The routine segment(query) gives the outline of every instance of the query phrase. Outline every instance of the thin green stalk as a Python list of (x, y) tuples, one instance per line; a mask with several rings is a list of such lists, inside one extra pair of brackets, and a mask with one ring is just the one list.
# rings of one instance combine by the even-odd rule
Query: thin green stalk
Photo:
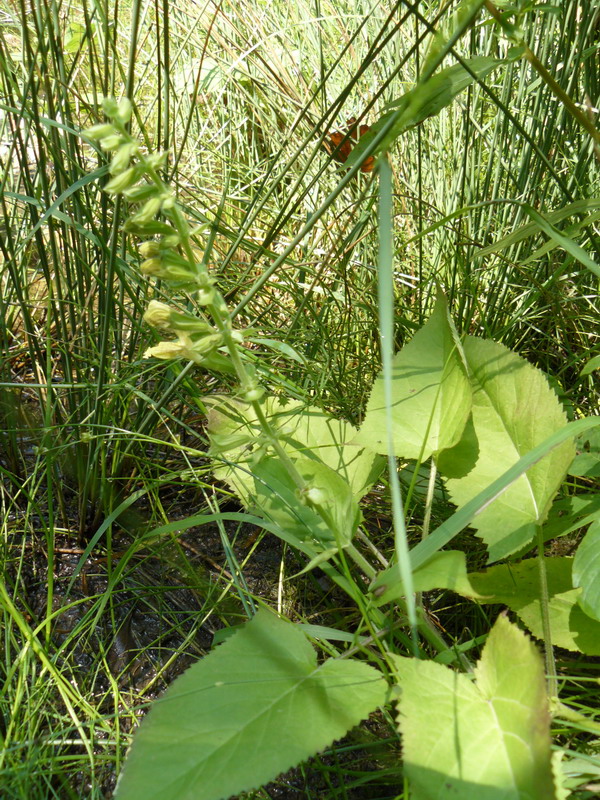
[(380, 161), (379, 172), (380, 187), (379, 232), (378, 295), (379, 322), (386, 416), (388, 467), (392, 505), (396, 555), (406, 592), (407, 612), (415, 658), (419, 656), (416, 607), (401, 491), (396, 465), (393, 436), (393, 382), (394, 302), (393, 254), (393, 206), (392, 173), (386, 156)]
[(539, 576), (540, 588), (540, 604), (544, 642), (544, 647), (546, 670), (549, 696), (552, 698), (558, 696), (558, 685), (556, 665), (552, 641), (549, 608), (549, 596), (547, 576), (544, 547), (544, 538), (542, 528), (539, 524), (536, 531), (536, 540), (538, 555)]

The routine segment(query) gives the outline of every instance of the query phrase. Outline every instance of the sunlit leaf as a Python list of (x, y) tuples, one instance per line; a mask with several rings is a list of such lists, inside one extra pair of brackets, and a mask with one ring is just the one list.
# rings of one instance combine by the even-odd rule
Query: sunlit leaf
[[(466, 556), (462, 551), (450, 551), (437, 552), (431, 559), (412, 573), (414, 591), (421, 592), (437, 589), (449, 589), (465, 596), (476, 598), (478, 593), (471, 584), (468, 577), (466, 565)], [(406, 596), (398, 564), (395, 564), (380, 573), (370, 586), (370, 590), (378, 606)]]
[(581, 593), (577, 601), (586, 614), (596, 620), (600, 621), (600, 520), (591, 525), (578, 547), (573, 564), (573, 586), (581, 588)]
[(549, 715), (543, 663), (537, 649), (523, 632), (501, 615), (490, 633), (475, 672), (475, 680), (436, 663), (393, 656), (401, 689), (398, 720), (403, 739), (404, 766), (412, 789), (412, 800), (468, 800), (551, 800), (555, 796), (550, 759)]
[[(566, 424), (566, 415), (543, 374), (523, 359), (497, 343), (468, 336), (464, 343), (464, 351), (470, 373), (473, 390), (472, 422), (479, 447), (477, 463), (465, 477), (448, 480), (447, 485), (452, 499), (460, 508), (501, 475), (524, 455)], [(575, 452), (573, 442), (567, 441), (554, 449), (517, 480), (473, 520), (472, 525), (488, 546), (490, 562), (506, 557), (533, 540), (537, 525), (545, 520), (551, 503), (566, 474)]]
[[(269, 396), (263, 405), (265, 416), (280, 436), (282, 444), (291, 457), (316, 457), (346, 480), (356, 499), (360, 499), (380, 473), (384, 462), (371, 448), (351, 443), (357, 432), (352, 425), (314, 408), (292, 400), (285, 401)], [(231, 463), (215, 466), (215, 475), (229, 483), (245, 503), (254, 487), (252, 473), (252, 459), (264, 436), (252, 406), (228, 397), (213, 396), (205, 399), (208, 409), (208, 430), (212, 454)]]
[[(393, 439), (396, 456), (425, 460), (433, 453), (437, 453), (458, 443), (465, 427), (471, 408), (471, 389), (459, 351), (458, 337), (449, 318), (445, 298), (440, 294), (432, 315), (426, 323), (394, 358), (392, 375), (393, 387)], [(383, 377), (379, 376), (376, 380), (368, 402), (366, 416), (355, 441), (381, 453), (387, 453), (387, 423)]]
[(222, 800), (240, 792), (257, 788), (339, 738), (385, 701), (387, 686), (377, 669), (355, 660), (328, 659), (318, 666), (316, 653), (300, 630), (266, 610), (261, 610), (247, 625), (177, 679), (153, 706), (136, 734), (115, 794), (115, 800)]
[[(552, 642), (556, 646), (593, 655), (600, 655), (600, 623), (585, 614), (577, 602), (582, 589), (573, 589), (571, 574), (573, 559), (562, 557), (546, 558), (546, 570), (549, 598), (548, 609)], [(515, 612), (531, 632), (539, 639), (544, 638), (540, 593), (539, 563), (537, 558), (531, 558), (516, 564), (504, 564), (491, 567), (483, 572), (469, 574), (469, 579), (474, 588), (484, 597), (480, 602), (506, 605)]]

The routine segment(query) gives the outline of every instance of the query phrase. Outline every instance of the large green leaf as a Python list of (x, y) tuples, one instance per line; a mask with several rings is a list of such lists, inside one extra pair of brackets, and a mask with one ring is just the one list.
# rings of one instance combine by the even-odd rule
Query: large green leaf
[[(346, 161), (348, 167), (363, 161), (365, 151), (376, 136), (388, 126), (388, 130), (374, 151), (373, 155), (389, 150), (394, 141), (407, 130), (419, 124), (429, 117), (436, 115), (453, 101), (455, 97), (471, 85), (476, 78), (481, 80), (498, 67), (506, 63), (508, 59), (499, 59), (483, 56), (477, 56), (462, 63), (443, 69), (424, 83), (410, 90), (396, 101), (390, 104), (391, 110), (379, 118), (354, 148)], [(520, 56), (520, 51), (515, 50), (510, 55), (510, 60)]]
[(586, 614), (596, 620), (600, 620), (600, 520), (591, 525), (579, 546), (573, 562), (573, 586), (582, 588), (581, 594), (578, 599), (578, 603)]
[[(471, 389), (459, 351), (458, 338), (448, 314), (445, 298), (440, 294), (432, 315), (425, 324), (394, 358), (392, 375), (393, 387), (393, 440), (396, 455), (425, 461), (433, 453), (437, 453), (458, 443), (470, 413), (471, 401)], [(380, 453), (387, 453), (386, 413), (383, 376), (376, 379), (369, 399), (365, 418), (355, 442), (369, 447)]]
[(269, 611), (261, 610), (245, 627), (175, 681), (162, 698), (156, 701), (136, 734), (115, 794), (116, 800), (219, 800), (260, 786), (342, 736), (386, 700), (387, 684), (376, 669), (358, 661), (329, 659), (318, 666), (316, 654), (303, 633)]
[[(552, 643), (569, 650), (583, 652), (589, 655), (600, 655), (600, 623), (585, 614), (577, 602), (582, 590), (572, 588), (572, 558), (555, 558), (546, 558), (545, 562), (549, 597), (548, 606)], [(483, 598), (480, 602), (506, 605), (515, 612), (532, 633), (540, 639), (544, 639), (540, 593), (539, 565), (536, 557), (514, 564), (495, 565), (482, 572), (469, 574), (470, 582)]]
[[(478, 594), (471, 584), (467, 573), (465, 553), (459, 551), (448, 550), (437, 553), (423, 565), (414, 570), (412, 574), (414, 591), (419, 592), (429, 591), (435, 589), (448, 589), (468, 597), (477, 598)], [(381, 605), (406, 596), (404, 587), (401, 577), (399, 565), (396, 563), (379, 573), (369, 588), (377, 605)]]
[[(459, 507), (464, 505), (511, 467), (520, 458), (566, 424), (566, 417), (560, 403), (541, 372), (502, 345), (473, 337), (466, 337), (464, 351), (470, 373), (473, 390), (472, 422), (479, 446), (479, 455), (476, 465), (465, 477), (448, 480), (447, 485), (453, 500)], [(504, 558), (533, 540), (537, 525), (543, 522), (553, 499), (566, 474), (575, 452), (573, 442), (567, 441), (554, 449), (519, 478), (499, 497), (477, 516), (471, 523), (488, 546), (489, 562)]]
[[(342, 476), (350, 486), (356, 499), (360, 499), (370, 487), (383, 468), (384, 461), (371, 449), (351, 443), (357, 430), (347, 422), (335, 418), (313, 407), (308, 407), (297, 401), (268, 397), (262, 405), (266, 418), (279, 435), (286, 450), (292, 458), (301, 457), (317, 458)], [(228, 397), (216, 395), (205, 399), (208, 410), (208, 429), (212, 455), (230, 463), (215, 467), (216, 476), (228, 482), (245, 503), (253, 488), (252, 455), (264, 439), (252, 405)]]
[(283, 530), (303, 542), (337, 550), (350, 542), (360, 522), (360, 510), (345, 480), (322, 462), (306, 458), (297, 458), (295, 463), (296, 468), (307, 484), (305, 499), (300, 498), (295, 485), (277, 457), (263, 457), (253, 468), (255, 483), (253, 498), (261, 514), (278, 525)]
[(555, 797), (550, 760), (549, 716), (542, 659), (527, 636), (501, 615), (490, 633), (475, 673), (475, 681), (438, 664), (393, 656), (401, 689), (399, 708), (399, 726), (403, 736), (404, 764), (412, 788), (411, 799), (416, 800), (550, 800)]

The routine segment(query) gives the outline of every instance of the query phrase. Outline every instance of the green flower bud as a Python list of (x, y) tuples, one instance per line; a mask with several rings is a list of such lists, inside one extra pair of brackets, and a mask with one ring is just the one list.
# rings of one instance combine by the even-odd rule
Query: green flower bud
[(104, 188), (107, 193), (114, 194), (119, 194), (133, 184), (137, 178), (137, 171), (135, 167), (130, 167), (114, 177), (108, 182)]
[(128, 98), (124, 98), (119, 102), (116, 115), (123, 124), (127, 124), (131, 118), (132, 112), (132, 103)]
[(162, 277), (163, 264), (161, 259), (158, 257), (152, 257), (142, 262), (140, 266), (140, 271), (144, 274), (150, 276)]
[(146, 201), (146, 202), (142, 209), (135, 214), (133, 220), (139, 224), (143, 224), (153, 220), (157, 213), (160, 211), (162, 202), (160, 197), (153, 197)]
[(171, 321), (172, 311), (171, 307), (166, 304), (152, 299), (149, 304), (147, 309), (143, 316), (144, 321), (154, 327), (167, 328), (167, 329), (171, 327)]
[(192, 360), (196, 363), (207, 369), (217, 372), (229, 374), (235, 374), (235, 369), (229, 357), (217, 351), (215, 351), (203, 357), (193, 358)]
[(166, 265), (184, 268), (196, 275), (195, 270), (190, 265), (189, 261), (174, 250), (161, 247), (161, 253), (163, 260)]
[(241, 396), (244, 401), (250, 403), (259, 402), (263, 396), (265, 392), (264, 388), (260, 386), (256, 386), (243, 392)]
[(85, 135), (89, 138), (95, 140), (100, 140), (117, 134), (117, 132), (113, 125), (106, 123), (93, 125), (85, 131)]
[(198, 304), (202, 306), (206, 306), (212, 304), (214, 300), (215, 296), (215, 292), (214, 288), (204, 289), (206, 288), (199, 288), (197, 295), (197, 300)]
[(113, 157), (109, 169), (110, 175), (117, 175), (123, 172), (129, 165), (131, 157), (138, 149), (139, 146), (137, 142), (132, 142), (121, 145)]
[[(171, 315), (171, 325), (173, 329), (178, 335), (182, 339), (187, 337), (191, 345), (195, 345), (196, 341), (210, 334), (216, 334), (222, 338), (220, 334), (207, 322), (196, 316), (173, 311)], [(219, 344), (222, 343), (220, 338)]]
[(187, 269), (177, 266), (171, 266), (164, 263), (163, 259), (156, 257), (145, 260), (140, 266), (140, 271), (145, 275), (169, 281), (180, 282), (193, 285), (195, 282), (195, 276)]
[(104, 97), (102, 102), (102, 106), (105, 113), (109, 118), (115, 118), (118, 114), (118, 106), (117, 102), (114, 97)]
[(196, 339), (192, 342), (191, 349), (195, 354), (205, 357), (213, 352), (221, 346), (223, 342), (221, 333), (216, 332), (215, 333), (203, 335), (201, 338)]
[(165, 151), (166, 152), (154, 153), (147, 156), (147, 162), (150, 167), (157, 169), (161, 167), (166, 163), (168, 159), (169, 153)]
[(141, 236), (153, 236), (157, 235), (164, 236), (173, 236), (178, 237), (176, 230), (169, 225), (159, 220), (154, 220), (141, 224), (132, 217), (127, 220), (124, 225), (125, 231)]
[(165, 248), (173, 248), (177, 247), (180, 243), (180, 238), (178, 233), (174, 232), (174, 233), (163, 237), (162, 243)]
[(147, 183), (142, 183), (131, 187), (122, 194), (131, 202), (142, 202), (156, 195), (158, 190), (155, 184)]
[(160, 246), (158, 242), (154, 240), (148, 240), (150, 241), (143, 242), (140, 246), (140, 254), (145, 258), (149, 258), (154, 257), (159, 255), (160, 250)]
[(114, 134), (101, 139), (99, 143), (101, 148), (106, 151), (112, 151), (117, 149), (124, 141), (123, 137), (118, 134)]

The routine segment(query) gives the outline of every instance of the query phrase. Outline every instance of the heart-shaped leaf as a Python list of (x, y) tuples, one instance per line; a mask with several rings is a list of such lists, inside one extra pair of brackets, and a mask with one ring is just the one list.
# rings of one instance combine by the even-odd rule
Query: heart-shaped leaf
[(555, 797), (550, 758), (549, 716), (543, 662), (536, 648), (524, 633), (501, 615), (490, 633), (475, 673), (475, 680), (436, 663), (393, 656), (402, 693), (399, 705), (399, 727), (403, 737), (404, 764), (411, 786), (413, 800), (449, 800), (453, 798), (485, 800), (551, 800)]

